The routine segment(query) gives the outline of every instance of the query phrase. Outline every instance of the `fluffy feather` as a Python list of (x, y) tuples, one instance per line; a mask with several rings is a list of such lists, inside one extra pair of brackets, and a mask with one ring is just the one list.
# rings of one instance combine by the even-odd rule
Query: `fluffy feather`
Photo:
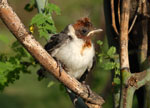
[[(85, 42), (86, 41), (82, 39), (77, 37), (75, 33), (75, 30), (72, 25), (69, 25), (68, 28), (68, 33), (66, 35), (62, 34), (64, 35), (59, 34), (59, 36), (52, 36), (52, 40), (54, 37), (61, 38), (63, 35), (64, 37), (63, 43), (59, 42), (62, 44), (60, 45), (55, 45), (55, 46), (51, 52), (51, 55), (61, 62), (66, 68), (66, 72), (70, 75), (76, 78), (76, 79), (80, 79), (81, 77), (87, 69), (89, 71), (91, 69), (93, 62), (93, 60), (95, 53), (94, 47), (92, 43), (90, 47), (85, 47)], [(53, 44), (51, 43), (55, 41), (50, 41), (47, 45), (46, 50), (49, 50), (48, 51), (52, 49), (52, 45), (50, 49), (48, 46)], [(60, 39), (56, 40), (59, 41), (59, 40)], [(85, 48), (83, 49), (84, 46)]]

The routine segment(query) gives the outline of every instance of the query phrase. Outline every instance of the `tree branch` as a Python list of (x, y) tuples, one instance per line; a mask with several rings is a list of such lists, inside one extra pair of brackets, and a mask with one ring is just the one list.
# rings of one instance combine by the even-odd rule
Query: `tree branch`
[(116, 23), (115, 13), (114, 6), (114, 0), (111, 0), (111, 11), (112, 17), (111, 15), (112, 19), (112, 26), (117, 35), (119, 35), (118, 28), (117, 30)]
[(132, 104), (131, 102), (132, 102), (130, 98), (130, 95), (132, 99), (133, 97), (133, 93), (135, 93), (131, 91), (130, 88), (126, 87), (126, 86), (128, 79), (131, 75), (129, 67), (129, 63), (128, 48), (128, 30), (129, 20), (130, 4), (130, 0), (123, 0), (122, 3), (121, 15), (120, 26), (120, 60), (121, 74), (122, 80), (121, 78), (122, 83), (120, 103), (120, 108), (131, 108)]
[(130, 10), (129, 6), (130, 7), (129, 3), (130, 5), (130, 0), (123, 0), (122, 5), (121, 22), (120, 20), (120, 55), (121, 69), (128, 68), (129, 70), (129, 64), (128, 49), (128, 32), (129, 18), (129, 8)]
[(42, 47), (39, 43), (39, 42), (36, 41), (32, 35), (28, 32), (27, 31), (19, 18), (9, 5), (8, 6), (7, 0), (0, 0), (0, 17), (4, 23), (5, 23), (8, 28), (20, 42), (28, 51), (36, 60), (38, 60), (41, 65), (52, 74), (61, 82), (70, 89), (84, 99), (88, 104), (87, 105), (91, 108), (95, 108), (90, 106), (99, 106), (96, 108), (100, 108), (101, 106), (104, 102), (104, 100), (99, 96), (94, 93), (91, 93), (89, 96), (89, 90), (75, 79), (67, 74), (63, 69), (60, 77), (59, 71), (59, 67), (58, 67), (56, 62)]

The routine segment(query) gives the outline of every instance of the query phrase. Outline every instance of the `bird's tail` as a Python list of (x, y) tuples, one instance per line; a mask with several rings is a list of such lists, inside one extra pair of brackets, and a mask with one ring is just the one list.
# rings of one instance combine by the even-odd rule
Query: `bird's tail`
[(88, 107), (85, 103), (83, 99), (77, 95), (72, 91), (66, 87), (66, 90), (69, 95), (70, 98), (75, 107), (76, 108), (88, 108)]

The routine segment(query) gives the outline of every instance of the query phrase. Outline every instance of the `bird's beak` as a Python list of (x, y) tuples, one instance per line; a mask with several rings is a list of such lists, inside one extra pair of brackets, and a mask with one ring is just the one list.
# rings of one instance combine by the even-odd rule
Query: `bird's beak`
[(104, 31), (101, 29), (95, 29), (91, 31), (87, 34), (87, 37), (94, 36), (92, 35), (102, 32), (100, 31)]

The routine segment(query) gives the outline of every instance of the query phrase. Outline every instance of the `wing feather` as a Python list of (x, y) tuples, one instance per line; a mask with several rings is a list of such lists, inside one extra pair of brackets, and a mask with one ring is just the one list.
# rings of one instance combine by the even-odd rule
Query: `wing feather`
[(53, 35), (45, 46), (44, 48), (51, 54), (54, 50), (58, 48), (63, 44), (69, 39), (70, 39), (70, 36), (64, 33), (61, 33)]

